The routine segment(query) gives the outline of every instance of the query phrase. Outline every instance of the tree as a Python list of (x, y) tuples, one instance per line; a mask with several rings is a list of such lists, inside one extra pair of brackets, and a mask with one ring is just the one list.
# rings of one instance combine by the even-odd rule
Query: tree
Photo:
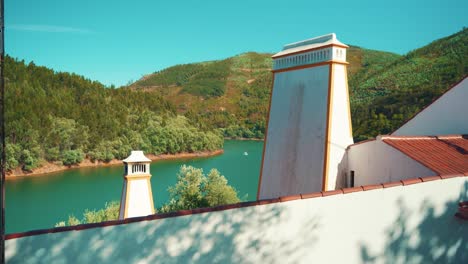
[(64, 165), (68, 165), (77, 164), (81, 162), (83, 160), (84, 156), (83, 152), (79, 149), (75, 150), (66, 150), (63, 154), (62, 159), (61, 159)]
[(6, 169), (9, 170), (15, 169), (19, 164), (19, 161), (21, 157), (21, 147), (18, 145), (17, 144), (7, 143), (6, 146), (5, 150), (6, 154)]
[(216, 169), (212, 169), (208, 175), (207, 180), (205, 187), (206, 194), (205, 195), (205, 199), (209, 206), (214, 206), (226, 204), (231, 204), (239, 202), (240, 200), (238, 197), (237, 192), (232, 186), (228, 185), (227, 179)]
[(204, 174), (202, 169), (190, 166), (182, 165), (178, 174), (178, 181), (175, 186), (169, 188), (170, 196), (170, 201), (160, 209), (162, 212), (166, 212), (204, 207), (210, 207), (219, 205), (236, 203), (240, 201), (237, 192), (233, 187), (228, 185), (226, 178), (216, 169), (211, 170), (208, 175)]

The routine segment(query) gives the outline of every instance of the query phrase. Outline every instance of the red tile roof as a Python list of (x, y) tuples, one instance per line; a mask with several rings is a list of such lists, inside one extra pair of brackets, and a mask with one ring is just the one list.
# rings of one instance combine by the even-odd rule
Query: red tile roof
[(454, 174), (463, 174), (468, 172), (468, 136), (456, 135), (451, 136), (417, 136), (413, 137), (403, 136), (383, 136), (382, 141), (395, 148), (430, 169), (441, 175)]

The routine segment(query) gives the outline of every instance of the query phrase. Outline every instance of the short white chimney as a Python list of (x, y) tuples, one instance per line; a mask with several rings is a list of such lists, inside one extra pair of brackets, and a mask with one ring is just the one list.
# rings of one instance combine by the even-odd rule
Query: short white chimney
[(155, 213), (150, 179), (151, 178), (150, 167), (151, 160), (146, 157), (142, 151), (132, 151), (130, 156), (123, 160), (125, 166), (124, 178), (124, 182), (120, 206), (119, 219), (124, 219), (132, 217), (136, 217), (150, 215)]

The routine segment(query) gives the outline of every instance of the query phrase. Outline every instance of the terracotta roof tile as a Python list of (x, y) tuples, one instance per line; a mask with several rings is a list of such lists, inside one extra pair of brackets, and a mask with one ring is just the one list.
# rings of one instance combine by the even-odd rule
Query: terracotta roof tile
[(320, 197), (324, 196), (322, 194), (322, 192), (315, 192), (313, 193), (301, 194), (301, 198), (303, 199), (307, 199), (312, 198)]
[(388, 188), (401, 186), (403, 185), (402, 181), (397, 181), (395, 182), (391, 182), (385, 183), (383, 184), (383, 188)]
[(363, 191), (364, 190), (362, 186), (358, 186), (360, 187), (354, 187), (344, 188), (340, 189), (342, 190), (344, 194), (350, 193)]
[(432, 181), (436, 180), (440, 180), (442, 178), (439, 176), (428, 176), (426, 177), (421, 177), (421, 180), (424, 182)]
[(393, 136), (383, 136), (382, 141), (400, 151), (440, 175), (457, 174), (463, 174), (468, 171), (468, 136), (454, 135), (452, 136), (421, 136), (415, 137)]
[(301, 199), (301, 195), (292, 195), (288, 196), (283, 196), (279, 198), (281, 202), (283, 202), (295, 200)]
[(372, 185), (368, 185), (362, 186), (363, 190), (366, 191), (370, 190), (379, 189), (383, 188), (383, 185), (381, 184), (376, 184)]
[(343, 191), (340, 189), (336, 190), (324, 191), (322, 191), (322, 195), (323, 197), (339, 194), (343, 194)]
[(412, 178), (410, 179), (406, 179), (402, 180), (403, 185), (410, 185), (422, 182), (422, 179), (418, 178)]

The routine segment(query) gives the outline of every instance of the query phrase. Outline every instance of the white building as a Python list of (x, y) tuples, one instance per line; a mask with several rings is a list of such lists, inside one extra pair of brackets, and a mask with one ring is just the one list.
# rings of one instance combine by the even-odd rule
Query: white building
[(347, 186), (356, 186), (380, 183), (427, 176), (441, 176), (468, 173), (468, 123), (468, 78), (465, 78), (420, 112), (389, 136), (380, 136), (373, 140), (357, 143), (348, 147), (347, 153), (348, 165), (348, 175)]

